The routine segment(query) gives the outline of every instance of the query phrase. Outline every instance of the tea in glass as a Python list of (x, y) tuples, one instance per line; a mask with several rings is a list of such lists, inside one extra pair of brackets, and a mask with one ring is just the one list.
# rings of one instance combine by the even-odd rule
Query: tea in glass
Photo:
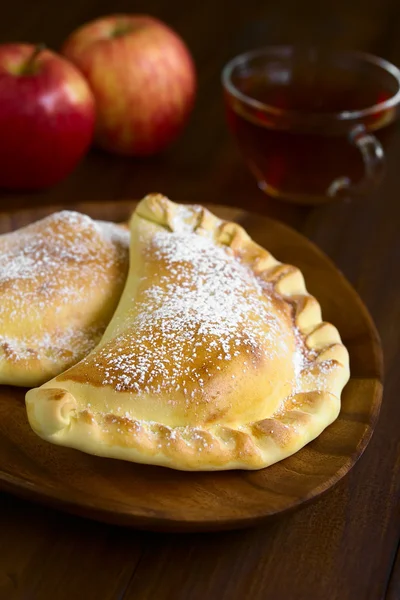
[(313, 50), (297, 50), (285, 47), (266, 49), (245, 54), (230, 62), (224, 70), (223, 77), (228, 124), (261, 188), (269, 194), (297, 202), (316, 203), (325, 201), (339, 192), (358, 191), (369, 187), (382, 176), (383, 150), (395, 126), (394, 122), (400, 97), (400, 75), (397, 69), (389, 63), (362, 53), (330, 54)]

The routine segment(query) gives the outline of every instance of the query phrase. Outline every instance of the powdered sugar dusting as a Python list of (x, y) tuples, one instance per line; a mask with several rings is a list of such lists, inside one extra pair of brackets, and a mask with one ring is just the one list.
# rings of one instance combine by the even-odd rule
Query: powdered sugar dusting
[(193, 205), (187, 206), (183, 205), (179, 205), (178, 210), (172, 214), (172, 218), (170, 224), (172, 229), (175, 233), (192, 232), (193, 230), (193, 215), (200, 214), (204, 209), (199, 205)]
[[(57, 273), (57, 279), (64, 274), (59, 271), (60, 267), (69, 275), (72, 271), (79, 272), (89, 263), (98, 262), (97, 269), (93, 276), (101, 277), (110, 266), (118, 257), (115, 252), (116, 248), (121, 254), (125, 253), (129, 244), (129, 232), (112, 223), (101, 222), (97, 223), (85, 215), (71, 211), (64, 211), (54, 214), (21, 230), (6, 234), (0, 238), (0, 286), (8, 281), (28, 280), (33, 281), (46, 277), (51, 272)], [(103, 252), (103, 262), (98, 261), (99, 243), (104, 245), (104, 241), (116, 247), (112, 253)]]
[(114, 223), (105, 221), (93, 221), (95, 227), (104, 238), (109, 242), (115, 245), (120, 246), (123, 248), (129, 248), (130, 234), (129, 229), (124, 226), (119, 226)]
[[(86, 323), (80, 314), (82, 302), (108, 283), (110, 287), (105, 294), (111, 294), (123, 285), (126, 275), (128, 259), (129, 232), (112, 223), (96, 222), (86, 215), (71, 211), (61, 211), (22, 229), (0, 236), (0, 345), (4, 353), (16, 360), (36, 356), (53, 356), (55, 363), (59, 357), (70, 357), (71, 361), (82, 357), (97, 343), (106, 325), (88, 314)], [(75, 310), (70, 310), (67, 323), (65, 310), (72, 306)], [(60, 319), (60, 328), (54, 331), (56, 319)], [(23, 331), (18, 325), (23, 322)], [(49, 323), (52, 331), (48, 331)]]
[[(134, 306), (129, 330), (119, 335), (97, 352), (95, 366), (102, 374), (102, 384), (112, 386), (118, 391), (142, 392), (156, 394), (167, 390), (172, 393), (181, 391), (189, 399), (194, 398), (209, 381), (209, 368), (223, 371), (236, 356), (244, 355), (243, 370), (262, 354), (272, 357), (288, 351), (284, 318), (280, 318), (276, 305), (272, 311), (272, 300), (250, 269), (238, 261), (230, 247), (216, 245), (210, 238), (192, 233), (182, 223), (176, 232), (158, 231), (146, 249), (145, 259), (159, 267), (161, 275), (150, 280), (141, 279), (141, 293), (139, 303)], [(93, 357), (88, 357), (84, 362), (88, 365)]]
[(10, 358), (14, 362), (24, 361), (36, 359), (60, 366), (72, 364), (90, 352), (94, 345), (100, 340), (106, 324), (104, 323), (96, 327), (90, 327), (79, 330), (75, 328), (61, 329), (54, 332), (44, 332), (39, 336), (28, 336), (21, 339), (0, 335), (0, 346), (6, 357)]

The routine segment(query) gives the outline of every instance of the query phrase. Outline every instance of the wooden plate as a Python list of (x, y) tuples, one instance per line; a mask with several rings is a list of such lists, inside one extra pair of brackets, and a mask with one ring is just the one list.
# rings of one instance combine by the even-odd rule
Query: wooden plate
[[(337, 326), (350, 353), (352, 377), (344, 391), (340, 416), (321, 436), (293, 456), (264, 470), (208, 473), (186, 473), (90, 456), (71, 449), (54, 446), (39, 439), (30, 429), (25, 413), (23, 388), (0, 387), (0, 487), (6, 491), (80, 515), (114, 523), (155, 530), (213, 530), (245, 527), (295, 508), (319, 495), (337, 483), (352, 467), (368, 444), (377, 420), (381, 401), (382, 353), (377, 333), (365, 306), (351, 286), (325, 255), (300, 234), (278, 222), (243, 211), (225, 207), (211, 207), (219, 216), (241, 223), (256, 241), (267, 248), (281, 261), (292, 263), (302, 269), (309, 291), (317, 297), (322, 306), (324, 318)], [(86, 213), (95, 218), (121, 221), (128, 218), (134, 206), (133, 202), (81, 204), (67, 207)], [(0, 232), (6, 232), (25, 225), (63, 207), (51, 207), (0, 216)]]

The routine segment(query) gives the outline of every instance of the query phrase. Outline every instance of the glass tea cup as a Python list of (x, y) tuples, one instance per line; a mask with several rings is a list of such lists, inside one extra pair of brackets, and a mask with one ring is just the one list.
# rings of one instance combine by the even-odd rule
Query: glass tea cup
[(337, 197), (365, 194), (378, 184), (384, 172), (384, 151), (398, 115), (400, 99), (400, 71), (393, 64), (374, 56), (357, 51), (342, 52), (311, 48), (301, 48), (277, 46), (251, 51), (238, 56), (229, 62), (223, 70), (222, 79), (228, 123), (245, 159), (263, 191), (270, 195), (301, 204), (321, 204)]

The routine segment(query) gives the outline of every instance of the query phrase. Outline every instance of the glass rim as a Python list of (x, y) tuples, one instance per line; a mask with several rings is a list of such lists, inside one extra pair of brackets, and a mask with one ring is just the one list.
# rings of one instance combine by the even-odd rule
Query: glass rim
[(229, 93), (244, 103), (256, 109), (277, 117), (292, 117), (313, 118), (313, 117), (346, 121), (361, 119), (396, 106), (400, 103), (400, 69), (387, 60), (366, 52), (355, 50), (327, 50), (329, 56), (357, 58), (378, 67), (392, 75), (397, 82), (398, 88), (396, 93), (388, 99), (376, 103), (369, 107), (357, 110), (348, 110), (322, 113), (308, 112), (292, 109), (282, 109), (255, 99), (240, 91), (232, 82), (231, 77), (234, 68), (256, 57), (275, 53), (277, 57), (298, 50), (319, 50), (316, 46), (271, 45), (241, 53), (227, 62), (223, 68), (221, 78), (223, 86)]

